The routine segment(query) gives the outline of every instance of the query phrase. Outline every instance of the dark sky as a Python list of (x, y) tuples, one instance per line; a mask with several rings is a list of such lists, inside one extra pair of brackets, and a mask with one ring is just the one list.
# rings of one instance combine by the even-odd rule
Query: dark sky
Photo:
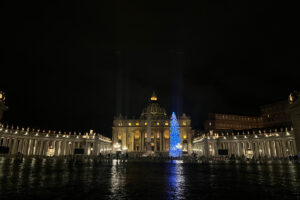
[(259, 114), (258, 106), (267, 103), (286, 98), (291, 91), (300, 88), (299, 74), (296, 70), (299, 66), (299, 24), (297, 7), (287, 2), (261, 1), (258, 5), (253, 1), (192, 1), (198, 4), (189, 4), (185, 1), (141, 1), (97, 1), (93, 3), (86, 2), (44, 1), (32, 3), (25, 1), (20, 4), (10, 1), (4, 6), (2, 21), (2, 47), (4, 51), (0, 74), (0, 89), (6, 92), (9, 109), (2, 123), (46, 129), (68, 131), (85, 131), (92, 129), (110, 137), (113, 117), (119, 113), (133, 117), (138, 117), (148, 98), (154, 89), (161, 103), (169, 114), (174, 111), (191, 115), (193, 128), (201, 128), (204, 120), (209, 112), (233, 113), (254, 115)]

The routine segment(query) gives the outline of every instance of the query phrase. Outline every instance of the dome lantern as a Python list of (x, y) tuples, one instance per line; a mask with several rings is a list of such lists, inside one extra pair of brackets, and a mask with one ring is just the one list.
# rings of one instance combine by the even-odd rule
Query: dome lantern
[(154, 91), (153, 91), (152, 95), (150, 99), (152, 101), (157, 101), (157, 97)]

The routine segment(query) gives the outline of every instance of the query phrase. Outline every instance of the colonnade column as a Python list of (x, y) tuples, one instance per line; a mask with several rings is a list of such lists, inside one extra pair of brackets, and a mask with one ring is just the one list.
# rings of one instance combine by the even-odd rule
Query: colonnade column
[(280, 146), (279, 141), (276, 141), (276, 147), (277, 157), (283, 157), (282, 154), (282, 152)]
[[(296, 142), (294, 139), (292, 142), (292, 144), (294, 151), (293, 155), (297, 155), (297, 151)], [(300, 147), (299, 146), (299, 148), (300, 148)]]
[(55, 141), (54, 148), (55, 148), (54, 155), (57, 156), (58, 156), (59, 145), (59, 141), (55, 140), (54, 143)]
[(19, 145), (17, 151), (18, 152), (20, 152), (21, 153), (23, 146), (24, 139), (20, 139)]

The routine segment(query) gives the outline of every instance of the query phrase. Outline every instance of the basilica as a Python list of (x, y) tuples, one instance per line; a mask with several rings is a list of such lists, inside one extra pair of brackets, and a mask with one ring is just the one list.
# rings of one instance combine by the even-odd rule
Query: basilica
[[(158, 100), (157, 95), (153, 92), (152, 96), (149, 98), (147, 106), (143, 109), (138, 119), (126, 119), (120, 115), (114, 119), (113, 123), (112, 134), (113, 152), (126, 152), (132, 155), (141, 155), (146, 152), (147, 148), (147, 139), (148, 135), (147, 132), (149, 126), (151, 133), (151, 139), (149, 138), (151, 149), (154, 154), (163, 155), (168, 155), (170, 147), (170, 127), (171, 115), (168, 115), (166, 111), (160, 104)], [(182, 154), (188, 154), (192, 153), (192, 145), (193, 133), (191, 125), (191, 120), (185, 113), (181, 116), (177, 116), (179, 127), (181, 142)]]

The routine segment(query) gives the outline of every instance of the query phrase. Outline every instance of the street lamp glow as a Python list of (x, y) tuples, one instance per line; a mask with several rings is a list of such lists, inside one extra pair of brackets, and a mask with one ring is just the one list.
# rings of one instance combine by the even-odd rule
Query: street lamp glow
[(120, 148), (120, 144), (119, 143), (115, 143), (114, 146), (115, 149), (119, 149)]

